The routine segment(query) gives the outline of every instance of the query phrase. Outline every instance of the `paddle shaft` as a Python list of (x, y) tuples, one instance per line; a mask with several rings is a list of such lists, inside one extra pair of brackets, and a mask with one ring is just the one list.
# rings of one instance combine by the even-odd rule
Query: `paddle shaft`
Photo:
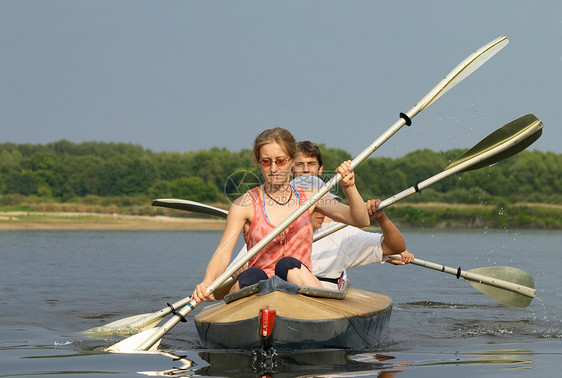
[[(506, 37), (500, 37), (487, 44), (469, 56), (458, 65), (410, 110), (406, 113), (401, 113), (400, 119), (370, 145), (351, 162), (351, 168), (354, 169), (402, 127), (407, 123), (411, 125), (411, 119), (483, 64), (500, 50), (507, 45), (508, 41)], [(323, 187), (270, 232), (252, 248), (248, 252), (244, 257), (225, 270), (226, 271), (213, 281), (207, 288), (209, 294), (221, 285), (293, 222), (333, 188), (343, 177), (338, 173)], [(136, 350), (148, 350), (185, 316), (199, 304), (195, 300), (191, 300), (155, 333), (139, 346)]]
[[(438, 271), (444, 272), (456, 276), (460, 276), (467, 280), (485, 284), (507, 290), (533, 298), (536, 297), (536, 289), (531, 288), (506, 281), (470, 272), (471, 271), (464, 271), (459, 268), (457, 269), (415, 258), (412, 262), (413, 264)], [(401, 255), (389, 255), (388, 258), (401, 260)]]

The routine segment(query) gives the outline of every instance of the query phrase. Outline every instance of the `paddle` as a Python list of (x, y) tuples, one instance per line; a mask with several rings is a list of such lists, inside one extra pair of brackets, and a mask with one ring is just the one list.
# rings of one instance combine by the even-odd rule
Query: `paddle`
[[(469, 56), (456, 67), (416, 105), (406, 113), (400, 113), (400, 119), (385, 132), (351, 162), (351, 168), (354, 169), (387, 140), (406, 124), (411, 125), (411, 119), (416, 115), (473, 72), (509, 43), (506, 37), (500, 37), (487, 44)], [(250, 250), (243, 259), (232, 265), (206, 288), (210, 294), (220, 286), (247, 262), (302, 214), (312, 206), (339, 182), (342, 178), (340, 174), (336, 174), (328, 183), (276, 227)], [(165, 334), (198, 305), (195, 300), (191, 300), (182, 308), (167, 322), (161, 327), (144, 331), (119, 342), (108, 348), (109, 351), (126, 352), (149, 350), (157, 344)]]
[[(457, 269), (434, 263), (415, 258), (412, 262), (412, 264), (454, 275), (458, 278), (462, 277), (483, 294), (500, 303), (512, 307), (527, 308), (536, 294), (534, 287), (534, 280), (531, 275), (519, 269), (511, 267), (490, 267), (478, 268), (467, 271), (463, 271), (460, 267)], [(396, 259), (400, 259), (401, 255), (392, 255), (388, 258)]]
[[(542, 132), (542, 123), (533, 114), (527, 114), (503, 126), (488, 136), (453, 162), (442, 172), (416, 185), (419, 191), (455, 173), (481, 168), (513, 156), (530, 145), (539, 138)], [(171, 313), (173, 309), (183, 307), (189, 302), (189, 298), (184, 298), (170, 306), (166, 307), (155, 313), (138, 315), (113, 322), (101, 327), (96, 327), (86, 332), (95, 333), (130, 333), (134, 330), (142, 330), (151, 328), (162, 318)], [(193, 201), (178, 199), (157, 199), (152, 202), (152, 206), (159, 206), (219, 216), (226, 218), (229, 211)], [(379, 208), (386, 207), (415, 193), (415, 186), (394, 196), (382, 202)], [(314, 242), (343, 228), (346, 224), (337, 224), (331, 227), (316, 233), (314, 237)], [(509, 276), (503, 279), (509, 281)]]

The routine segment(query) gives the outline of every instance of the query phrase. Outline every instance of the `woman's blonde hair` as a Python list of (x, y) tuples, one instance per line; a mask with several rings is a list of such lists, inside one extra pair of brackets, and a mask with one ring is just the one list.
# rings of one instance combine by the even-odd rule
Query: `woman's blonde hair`
[(274, 142), (280, 145), (287, 154), (290, 159), (294, 159), (296, 155), (297, 147), (296, 141), (292, 134), (287, 130), (283, 128), (279, 127), (275, 127), (264, 131), (255, 138), (253, 150), (253, 157), (256, 162), (259, 162), (260, 156), (260, 151), (263, 146), (270, 143)]

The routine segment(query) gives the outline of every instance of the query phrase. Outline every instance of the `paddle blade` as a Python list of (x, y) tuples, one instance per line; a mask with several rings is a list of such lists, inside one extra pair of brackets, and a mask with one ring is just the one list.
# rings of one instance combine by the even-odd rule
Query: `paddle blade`
[(509, 43), (507, 37), (503, 36), (492, 41), (479, 49), (465, 59), (442, 80), (427, 96), (422, 99), (418, 105), (422, 110), (431, 104), (481, 66)]
[[(514, 155), (525, 149), (537, 140), (541, 136), (542, 132), (543, 124), (537, 117), (532, 114), (527, 114), (501, 127), (488, 136), (449, 165), (446, 170), (472, 159), (476, 160), (475, 164), (470, 165), (461, 171), (473, 170), (489, 166)], [(503, 150), (482, 160), (478, 161), (479, 156), (494, 149)]]
[[(532, 297), (524, 295), (508, 290), (492, 286), (479, 283), (471, 280), (467, 280), (471, 285), (483, 294), (496, 301), (507, 306), (521, 308), (527, 308), (532, 301)], [(523, 286), (529, 288), (534, 288), (534, 280), (531, 275), (519, 269), (511, 267), (483, 267), (470, 270), (468, 272), (477, 274), (513, 283), (515, 285)]]
[[(141, 351), (140, 347), (144, 344), (143, 343), (154, 335), (159, 331), (159, 328), (153, 328), (129, 337), (107, 348), (106, 347), (106, 351), (120, 353), (131, 353)], [(160, 339), (147, 351), (156, 351), (160, 343), (161, 339)]]
[(94, 336), (115, 335), (113, 334), (122, 335), (130, 335), (155, 327), (163, 318), (159, 318), (155, 319), (153, 314), (146, 313), (148, 314), (143, 314), (132, 316), (112, 322), (102, 326), (92, 328), (85, 331), (82, 333), (89, 335)]
[(227, 210), (222, 209), (204, 204), (192, 201), (180, 199), (156, 199), (152, 201), (152, 206), (157, 206), (200, 213), (211, 215), (223, 218), (226, 218), (228, 214)]

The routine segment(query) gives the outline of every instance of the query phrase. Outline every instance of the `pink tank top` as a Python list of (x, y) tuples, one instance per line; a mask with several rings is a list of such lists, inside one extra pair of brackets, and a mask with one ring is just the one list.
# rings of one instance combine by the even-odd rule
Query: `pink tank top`
[[(275, 273), (275, 265), (282, 257), (289, 256), (293, 257), (301, 261), (312, 272), (311, 254), (312, 246), (313, 232), (309, 210), (307, 210), (286, 229), (253, 257), (249, 261), (249, 267), (257, 267), (263, 270), (271, 278)], [(248, 231), (244, 233), (244, 237), (248, 250), (249, 250), (277, 226), (270, 223), (266, 217), (264, 212), (263, 201), (259, 194), (261, 187), (257, 187), (248, 191), (253, 201), (253, 219)], [(306, 196), (301, 188), (296, 188), (299, 195), (299, 199), (301, 206), (306, 200)]]

